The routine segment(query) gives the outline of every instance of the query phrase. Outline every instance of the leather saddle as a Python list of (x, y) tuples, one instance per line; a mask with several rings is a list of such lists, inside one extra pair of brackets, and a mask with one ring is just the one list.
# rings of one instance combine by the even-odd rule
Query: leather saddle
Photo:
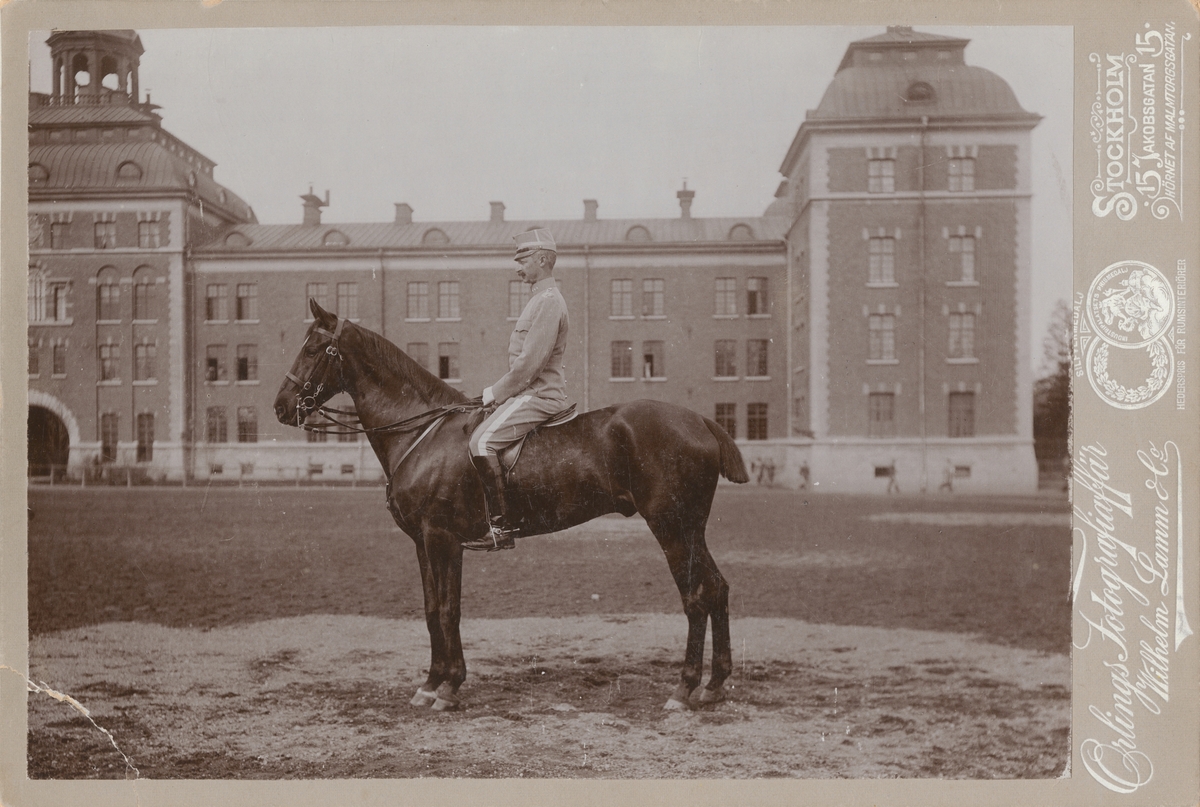
[(518, 440), (502, 449), (497, 455), (505, 475), (510, 474), (517, 463), (526, 440), (538, 431), (544, 428), (548, 428), (564, 424), (574, 419), (577, 415), (576, 404), (572, 402), (570, 406), (540, 423)]
[[(500, 450), (498, 456), (503, 472), (507, 475), (517, 463), (526, 440), (540, 429), (560, 425), (574, 419), (577, 415), (576, 404), (571, 405), (542, 422), (515, 442)], [(488, 409), (482, 409), (475, 413), (463, 427), (464, 433), (469, 435), (473, 432), (492, 410)]]

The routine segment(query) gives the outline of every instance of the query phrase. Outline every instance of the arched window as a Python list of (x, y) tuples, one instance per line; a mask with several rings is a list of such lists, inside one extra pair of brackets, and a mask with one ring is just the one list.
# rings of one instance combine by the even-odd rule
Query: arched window
[(240, 231), (233, 231), (226, 236), (224, 240), (225, 245), (231, 247), (247, 247), (252, 243), (250, 238)]
[(755, 237), (753, 230), (748, 224), (740, 223), (733, 226), (729, 232), (728, 236), (729, 240), (753, 240)]
[(346, 246), (349, 242), (348, 237), (343, 233), (337, 230), (331, 230), (325, 234), (323, 241), (323, 245), (329, 247), (337, 247)]
[(104, 267), (97, 275), (97, 319), (103, 321), (119, 321), (121, 317), (120, 310), (120, 289), (117, 271), (112, 267)]
[(134, 271), (133, 300), (133, 320), (154, 320), (158, 318), (157, 307), (155, 278), (152, 269), (147, 266), (143, 266)]
[(424, 233), (422, 237), (422, 243), (428, 245), (440, 245), (449, 244), (450, 240), (445, 232), (438, 228), (431, 228)]
[(29, 186), (44, 185), (49, 180), (49, 171), (45, 166), (39, 163), (31, 163), (28, 168)]
[(625, 237), (626, 241), (639, 242), (647, 242), (652, 240), (651, 234), (647, 228), (641, 225), (635, 225), (628, 230)]
[(118, 182), (137, 182), (141, 180), (143, 175), (143, 170), (135, 161), (125, 161), (118, 166), (116, 174), (116, 178)]

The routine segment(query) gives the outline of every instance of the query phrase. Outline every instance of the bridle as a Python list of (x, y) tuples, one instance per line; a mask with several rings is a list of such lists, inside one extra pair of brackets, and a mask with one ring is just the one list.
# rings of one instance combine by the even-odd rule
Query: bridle
[[(342, 331), (347, 320), (339, 317), (335, 328), (332, 332), (315, 325), (308, 338), (314, 335), (321, 335), (329, 337), (331, 341), (319, 357), (311, 372), (308, 380), (303, 381), (290, 371), (285, 374), (285, 378), (297, 387), (296, 426), (308, 430), (314, 429), (304, 423), (308, 415), (314, 412), (323, 414), (325, 409), (318, 400), (325, 388), (324, 382), (313, 382), (320, 372), (323, 376), (323, 371), (329, 361), (336, 361), (341, 388), (345, 387), (339, 342)], [(354, 414), (340, 412), (340, 414)]]
[(324, 370), (328, 362), (336, 361), (340, 385), (338, 391), (345, 391), (343, 356), (338, 343), (347, 319), (339, 318), (332, 332), (318, 325), (314, 326), (308, 338), (317, 335), (327, 336), (331, 340), (314, 365), (307, 381), (303, 381), (289, 370), (284, 377), (297, 387), (296, 402), (296, 426), (307, 431), (328, 433), (332, 430), (323, 424), (309, 424), (305, 422), (310, 413), (319, 414), (346, 432), (353, 432), (367, 434), (411, 432), (426, 427), (425, 431), (410, 448), (401, 461), (446, 417), (452, 414), (469, 412), (482, 408), (482, 400), (476, 399), (459, 403), (447, 404), (383, 426), (365, 428), (337, 419), (334, 415), (357, 419), (357, 412), (327, 407), (318, 401), (325, 388), (324, 382), (314, 381)]

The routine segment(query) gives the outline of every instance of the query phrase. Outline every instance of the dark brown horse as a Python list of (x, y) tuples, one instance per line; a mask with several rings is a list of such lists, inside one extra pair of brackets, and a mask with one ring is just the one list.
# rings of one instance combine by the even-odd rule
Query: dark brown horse
[[(711, 618), (713, 643), (710, 679), (698, 698), (700, 705), (719, 702), (732, 665), (728, 608), (728, 586), (705, 545), (705, 529), (719, 475), (738, 483), (749, 480), (737, 445), (717, 424), (689, 410), (661, 402), (639, 401), (585, 413), (565, 424), (537, 431), (528, 438), (509, 480), (510, 514), (524, 537), (562, 530), (608, 513), (641, 514), (661, 546), (679, 590), (689, 627), (681, 681), (664, 708), (685, 708), (701, 680), (707, 623)], [(428, 676), (411, 703), (453, 710), (467, 673), (459, 634), (463, 543), (487, 533), (483, 492), (468, 455), (465, 428), (477, 404), (435, 377), (383, 337), (335, 316), (310, 300), (315, 320), (276, 398), (275, 411), (281, 423), (300, 426), (337, 392), (346, 392), (387, 477), (387, 505), (398, 526), (414, 540), (421, 571), (432, 656)]]

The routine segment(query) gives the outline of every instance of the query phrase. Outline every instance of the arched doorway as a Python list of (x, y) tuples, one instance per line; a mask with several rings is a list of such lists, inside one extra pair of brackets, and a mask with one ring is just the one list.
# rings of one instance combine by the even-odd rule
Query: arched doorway
[(49, 476), (53, 470), (56, 475), (64, 475), (69, 456), (70, 440), (67, 426), (54, 412), (42, 406), (30, 405), (27, 426), (28, 448), (28, 472), (30, 476)]

